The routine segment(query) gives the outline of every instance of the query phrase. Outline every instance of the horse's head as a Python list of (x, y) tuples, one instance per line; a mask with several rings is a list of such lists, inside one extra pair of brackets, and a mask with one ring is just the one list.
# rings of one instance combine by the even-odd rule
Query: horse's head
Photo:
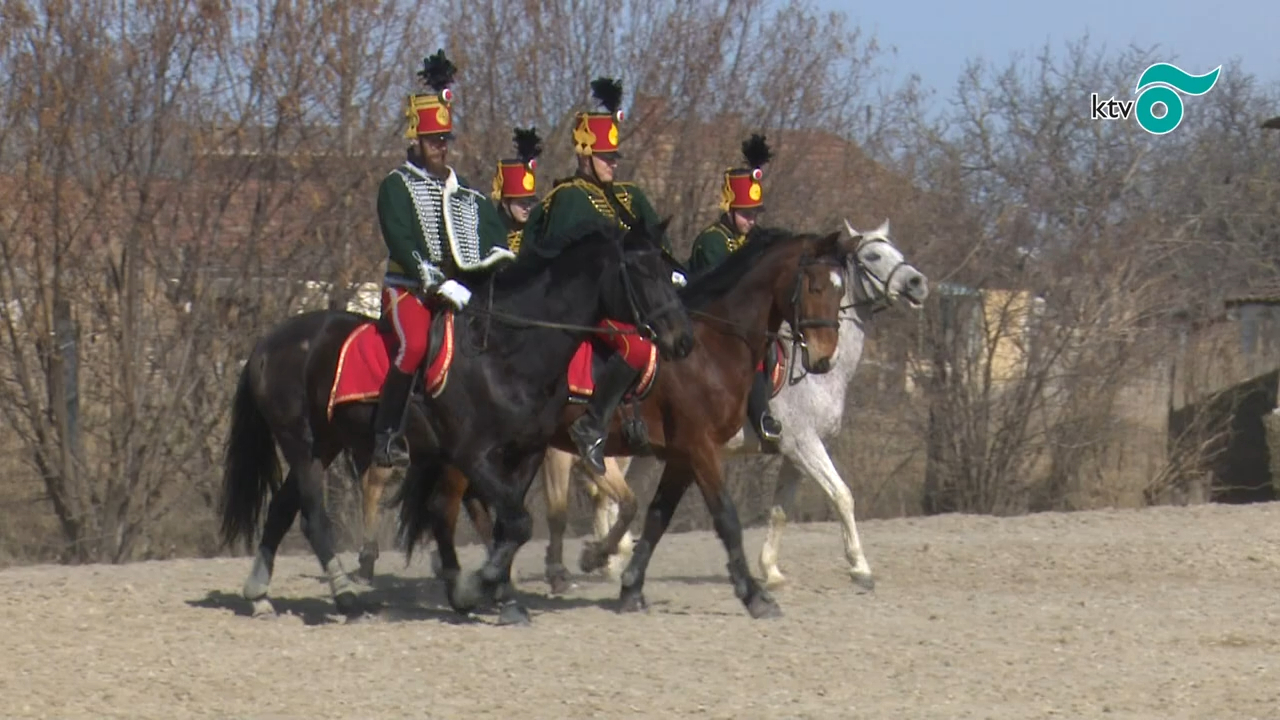
[(621, 261), (619, 268), (621, 282), (606, 285), (604, 300), (607, 313), (619, 318), (628, 318), (654, 340), (663, 358), (669, 360), (686, 358), (693, 349), (694, 339), (690, 320), (672, 279), (672, 270), (658, 241), (664, 234), (670, 218), (651, 229), (642, 223), (626, 232), (620, 239)]
[(850, 273), (853, 279), (850, 290), (854, 306), (888, 307), (902, 297), (911, 308), (920, 309), (928, 295), (928, 282), (925, 275), (906, 261), (904, 255), (891, 240), (888, 220), (873, 230), (862, 232), (855, 229), (846, 219), (844, 224), (850, 240), (854, 245), (848, 259)]
[(852, 250), (840, 232), (823, 236), (806, 237), (803, 242), (803, 249), (798, 259), (794, 280), (789, 287), (779, 288), (780, 294), (775, 299), (775, 305), (789, 322), (798, 348), (803, 351), (801, 357), (804, 369), (809, 373), (822, 374), (830, 370), (839, 340), (839, 316), (845, 291), (844, 257)]

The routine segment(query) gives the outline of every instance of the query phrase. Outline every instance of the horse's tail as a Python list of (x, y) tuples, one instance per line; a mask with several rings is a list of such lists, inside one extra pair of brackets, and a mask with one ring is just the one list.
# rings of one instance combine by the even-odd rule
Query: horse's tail
[(390, 504), (398, 507), (399, 525), (397, 539), (404, 548), (406, 562), (410, 561), (416, 545), (431, 538), (433, 509), (431, 505), (432, 495), (436, 484), (429, 481), (432, 473), (441, 469), (433, 463), (421, 462), (414, 462), (408, 468), (397, 490), (392, 497)]
[(277, 490), (281, 484), (280, 464), (277, 458), (274, 436), (268, 423), (253, 397), (252, 368), (256, 365), (254, 353), (241, 372), (233, 403), (230, 433), (224, 459), (224, 469), (220, 500), (221, 532), (224, 547), (233, 544), (238, 538), (243, 538), (247, 550), (251, 552), (264, 502), (269, 493)]

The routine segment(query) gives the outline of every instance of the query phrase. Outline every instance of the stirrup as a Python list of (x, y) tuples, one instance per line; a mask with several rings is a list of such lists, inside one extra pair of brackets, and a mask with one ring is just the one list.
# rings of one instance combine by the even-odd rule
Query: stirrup
[[(776, 442), (780, 439), (782, 431), (781, 423), (770, 415), (767, 414), (761, 417), (757, 430), (762, 437), (771, 442)], [(777, 429), (772, 431), (767, 427), (771, 425)]]
[(407, 450), (404, 446), (403, 435), (389, 434), (384, 436), (380, 435), (375, 438), (375, 445), (372, 460), (375, 465), (381, 468), (403, 468), (408, 466), (410, 458)]
[(579, 456), (587, 467), (595, 474), (602, 476), (605, 472), (603, 447), (606, 439), (605, 432), (599, 428), (599, 424), (587, 413), (576, 419), (570, 427), (570, 435), (578, 450)]

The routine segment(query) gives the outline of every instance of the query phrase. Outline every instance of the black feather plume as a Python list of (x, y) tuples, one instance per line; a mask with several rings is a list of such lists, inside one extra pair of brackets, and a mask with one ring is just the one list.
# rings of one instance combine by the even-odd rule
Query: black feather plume
[(417, 74), (425, 84), (440, 93), (453, 82), (456, 69), (455, 65), (447, 58), (443, 49), (438, 49), (437, 53), (423, 60), (423, 68)]
[(527, 164), (542, 153), (541, 140), (536, 132), (536, 128), (531, 127), (526, 129), (520, 128), (515, 129), (513, 140), (516, 148), (517, 156), (523, 163)]
[(772, 156), (771, 151), (765, 140), (765, 136), (758, 134), (753, 134), (749, 139), (743, 142), (742, 147), (742, 151), (747, 164), (751, 168), (759, 168), (768, 163)]
[(611, 113), (616, 113), (620, 106), (623, 92), (621, 82), (612, 78), (600, 77), (591, 81), (591, 88), (593, 95), (599, 103)]

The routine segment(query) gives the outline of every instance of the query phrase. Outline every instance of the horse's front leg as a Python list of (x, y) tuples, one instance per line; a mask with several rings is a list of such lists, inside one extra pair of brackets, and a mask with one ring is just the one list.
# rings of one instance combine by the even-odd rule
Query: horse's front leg
[(377, 536), (381, 518), (381, 500), (386, 486), (392, 474), (392, 468), (383, 468), (372, 465), (366, 456), (355, 462), (360, 473), (360, 483), (362, 495), (362, 542), (358, 557), (358, 566), (356, 577), (365, 582), (371, 582), (374, 576), (375, 565), (380, 553)]
[(568, 592), (573, 585), (563, 559), (563, 543), (567, 527), (569, 485), (575, 458), (572, 454), (553, 448), (548, 448), (543, 465), (543, 475), (549, 536), (545, 559), (545, 575), (551, 595), (559, 595)]
[(446, 581), (450, 586), (457, 581), (461, 571), (460, 564), (457, 556), (455, 539), (457, 522), (464, 496), (468, 486), (467, 478), (454, 466), (450, 465), (444, 468), (442, 478), (431, 497), (431, 528), (436, 547), (432, 557), (433, 571), (437, 577)]
[(782, 611), (767, 591), (751, 576), (743, 545), (742, 529), (735, 506), (724, 485), (718, 449), (712, 444), (707, 443), (694, 448), (690, 455), (690, 462), (708, 510), (712, 517), (714, 527), (728, 554), (728, 569), (735, 594), (744, 604), (753, 618), (779, 617)]
[(643, 588), (648, 565), (654, 550), (668, 527), (676, 509), (692, 478), (693, 472), (687, 461), (672, 459), (667, 461), (654, 496), (647, 509), (644, 529), (641, 538), (635, 545), (631, 559), (621, 576), (620, 603), (619, 612), (633, 612), (646, 609), (647, 605), (643, 592)]
[(828, 496), (841, 519), (845, 557), (850, 566), (850, 576), (857, 586), (867, 591), (873, 590), (875, 582), (867, 560), (862, 549), (854, 517), (854, 500), (847, 485), (840, 476), (821, 441), (816, 435), (809, 434), (797, 440), (796, 453), (791, 458), (804, 471), (818, 482)]
[(778, 475), (773, 502), (770, 512), (766, 537), (761, 549), (759, 560), (766, 587), (773, 588), (780, 587), (786, 583), (786, 579), (779, 567), (778, 560), (781, 538), (787, 522), (787, 516), (794, 508), (794, 501), (801, 477), (799, 469), (791, 458), (794, 446), (784, 443), (783, 447), (784, 459)]
[[(623, 472), (616, 458), (606, 458), (606, 474), (594, 479), (597, 493), (594, 497), (596, 508), (595, 528), (597, 536), (601, 535), (602, 518), (608, 522), (604, 527), (603, 537), (599, 540), (586, 543), (580, 559), (580, 570), (589, 573), (606, 566), (611, 558), (619, 553), (623, 537), (629, 535), (629, 528), (638, 510), (637, 500), (627, 483)], [(616, 515), (611, 519), (610, 504), (617, 508)]]
[[(587, 487), (595, 508), (593, 528), (596, 541), (603, 541), (613, 527), (622, 526), (623, 532), (615, 551), (610, 554), (608, 564), (603, 572), (609, 580), (618, 580), (631, 558), (634, 547), (634, 538), (629, 528), (634, 518), (627, 518), (624, 522), (620, 517), (620, 504), (618, 500), (603, 493), (594, 482), (588, 482)], [(632, 458), (625, 456), (614, 458), (621, 482), (626, 483), (627, 474)], [(638, 509), (638, 505), (628, 483), (625, 491), (631, 494), (632, 502), (636, 504), (632, 511), (633, 516)]]
[(494, 531), (494, 549), (485, 563), (476, 571), (467, 575), (450, 594), (451, 605), (459, 611), (468, 612), (487, 600), (497, 600), (500, 609), (499, 624), (528, 624), (529, 612), (518, 602), (510, 588), (511, 569), (516, 553), (532, 537), (532, 519), (525, 506), (525, 497), (545, 456), (545, 448), (526, 454), (517, 460), (510, 471), (486, 460), (486, 454), (481, 453), (479, 459), (464, 466), (471, 482), (479, 485), (482, 493), (490, 499), (495, 514)]

